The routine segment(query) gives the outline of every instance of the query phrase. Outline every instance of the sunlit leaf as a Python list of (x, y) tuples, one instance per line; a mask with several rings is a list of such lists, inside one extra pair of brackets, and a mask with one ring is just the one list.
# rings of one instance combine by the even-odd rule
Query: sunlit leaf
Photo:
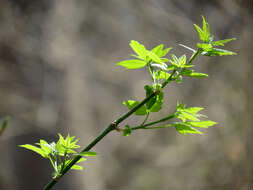
[[(81, 158), (75, 163), (79, 163), (87, 160), (87, 159), (82, 157), (83, 158)], [(70, 161), (71, 161), (71, 160), (70, 159)]]
[[(162, 57), (163, 57), (168, 54), (168, 52), (173, 48), (167, 48), (163, 50), (164, 46), (165, 45), (161, 44), (157, 46), (150, 51), (152, 52), (157, 55), (157, 56), (161, 58)], [(164, 60), (161, 61), (166, 62)]]
[(202, 15), (202, 30), (198, 25), (194, 24), (194, 26), (195, 28), (198, 33), (200, 40), (206, 43), (209, 43), (211, 41), (210, 30), (209, 25), (206, 21), (204, 17)]
[(147, 51), (145, 47), (145, 46), (134, 40), (131, 40), (130, 44), (129, 44), (135, 53), (144, 60), (146, 60)]
[(193, 127), (206, 128), (207, 128), (216, 124), (216, 122), (208, 120), (209, 121), (190, 121), (185, 123)]
[(231, 39), (226, 39), (213, 42), (212, 41), (212, 45), (217, 46), (224, 46), (225, 44), (226, 43), (227, 43), (233, 40), (236, 40), (236, 38), (229, 38)]
[(194, 24), (194, 26), (197, 32), (198, 32), (199, 37), (203, 42), (204, 38), (204, 35), (202, 30), (198, 25)]
[(155, 62), (161, 64), (163, 63), (161, 59), (154, 53), (150, 51), (147, 51), (147, 55)]
[(192, 71), (194, 70), (185, 69), (183, 70), (182, 70), (181, 74), (185, 76), (191, 77), (194, 78), (203, 78), (209, 76), (207, 74), (203, 73), (199, 73)]
[(71, 169), (76, 170), (83, 170), (83, 167), (79, 165), (73, 165), (71, 168)]
[(47, 143), (47, 141), (40, 139), (40, 143), (38, 143), (43, 151), (49, 155), (52, 151), (52, 149), (50, 145), (50, 144)]
[[(139, 102), (134, 100), (127, 100), (129, 101), (125, 101), (122, 103), (130, 109), (130, 110), (132, 109), (139, 104)], [(141, 106), (138, 110), (133, 113), (136, 115), (146, 115), (147, 113), (146, 107), (145, 106)]]
[(172, 54), (171, 56), (173, 61), (177, 66), (179, 62), (179, 61), (176, 55)]
[(124, 67), (127, 69), (138, 69), (143, 67), (146, 66), (147, 63), (144, 61), (136, 59), (131, 59), (133, 60), (125, 60), (118, 63), (116, 64)]
[(158, 70), (155, 74), (156, 79), (158, 80), (163, 79), (167, 80), (170, 76), (171, 74), (168, 73), (160, 70)]
[(29, 150), (31, 150), (39, 154), (43, 157), (47, 158), (48, 156), (49, 155), (42, 150), (42, 149), (35, 146), (28, 144), (24, 144), (26, 145), (18, 145), (21, 147), (25, 148)]
[(181, 111), (178, 117), (180, 119), (184, 122), (187, 120), (194, 121), (200, 121), (195, 115), (184, 111)]
[(205, 51), (208, 51), (212, 49), (212, 45), (211, 44), (203, 43), (199, 43), (198, 42), (197, 47)]
[(178, 60), (178, 63), (180, 67), (184, 66), (186, 63), (186, 55), (182, 55)]
[(163, 101), (163, 92), (161, 91), (159, 91), (159, 94), (155, 96), (156, 100), (155, 102), (149, 110), (151, 111), (149, 112), (157, 112), (161, 110), (162, 109)]
[(196, 114), (200, 111), (204, 109), (205, 108), (199, 107), (190, 107), (188, 108), (184, 108), (183, 111), (193, 114)]
[(206, 56), (218, 56), (231, 55), (235, 55), (237, 54), (231, 51), (225, 50), (224, 49), (212, 48), (211, 50), (207, 52), (203, 52), (202, 54)]
[(203, 15), (202, 17), (203, 31), (203, 39), (201, 39), (205, 42), (209, 42), (210, 34), (210, 30), (209, 25), (206, 21)]
[(164, 49), (160, 55), (160, 57), (166, 56), (168, 53), (172, 48), (167, 48), (165, 49)]
[(201, 134), (203, 133), (197, 130), (198, 129), (193, 128), (186, 124), (182, 123), (173, 123), (173, 124), (178, 132), (181, 134), (185, 135), (186, 134)]
[(160, 54), (162, 53), (164, 45), (162, 44), (161, 44), (157, 46), (150, 51), (154, 53), (158, 56), (161, 57)]
[[(153, 88), (151, 86), (147, 85), (145, 85), (144, 88), (146, 92), (146, 97), (149, 97), (153, 92)], [(146, 104), (146, 108), (149, 109), (154, 105), (156, 101), (156, 97), (154, 97), (150, 99)]]

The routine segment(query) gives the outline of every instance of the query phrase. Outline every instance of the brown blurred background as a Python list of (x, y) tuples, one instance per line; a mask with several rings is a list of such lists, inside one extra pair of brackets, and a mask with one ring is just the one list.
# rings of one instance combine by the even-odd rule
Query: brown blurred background
[[(44, 160), (34, 153), (18, 147), (19, 144), (36, 143), (41, 138), (50, 142), (57, 140), (57, 133), (76, 135), (80, 140), (79, 145), (85, 146), (92, 140), (112, 121), (128, 110), (120, 102), (129, 99), (141, 100), (144, 95), (143, 85), (151, 83), (145, 70), (126, 71), (115, 65), (118, 61), (129, 58), (131, 51), (128, 44), (130, 40), (136, 40), (145, 44), (149, 49), (163, 42), (168, 47), (174, 47), (173, 52), (178, 56), (185, 52), (191, 53), (177, 45), (182, 43), (193, 48), (198, 41), (197, 35), (193, 27), (193, 23), (201, 24), (201, 15), (205, 16), (210, 24), (212, 33), (219, 39), (234, 37), (238, 38), (225, 47), (238, 53), (238, 56), (215, 57), (201, 57), (197, 59), (197, 70), (209, 74), (209, 77), (201, 80), (195, 79), (185, 79), (182, 84), (172, 84), (166, 88), (164, 110), (159, 114), (154, 114), (153, 119), (158, 118), (170, 113), (175, 109), (176, 101), (192, 106), (201, 106), (206, 107), (205, 113), (210, 119), (218, 122), (219, 126), (206, 130), (203, 136), (190, 135), (184, 136), (178, 134), (171, 128), (154, 131), (137, 131), (127, 138), (114, 131), (92, 150), (99, 152), (97, 157), (88, 159), (82, 172), (76, 171), (68, 173), (54, 189), (119, 190), (169, 190), (234, 190), (253, 190), (253, 157), (252, 98), (253, 67), (252, 62), (253, 34), (252, 18), (253, 2), (249, 0), (193, 0), (189, 1), (179, 0), (126, 0), (122, 1), (110, 0), (83, 0), (0, 0), (0, 119), (7, 115), (11, 116), (10, 124), (0, 140), (0, 190), (41, 189), (49, 181), (51, 169), (48, 160)], [(134, 124), (140, 121), (131, 116), (126, 123)]]

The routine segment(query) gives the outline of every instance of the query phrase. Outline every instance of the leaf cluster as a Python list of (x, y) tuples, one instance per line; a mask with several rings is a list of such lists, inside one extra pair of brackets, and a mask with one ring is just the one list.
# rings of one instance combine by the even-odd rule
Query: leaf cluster
[[(76, 155), (85, 156), (96, 156), (96, 152), (85, 152), (77, 153), (75, 150), (81, 146), (77, 145), (78, 139), (77, 139), (73, 136), (67, 135), (66, 139), (60, 134), (58, 134), (59, 138), (57, 142), (53, 142), (49, 143), (46, 141), (41, 139), (39, 143), (34, 143), (38, 146), (30, 145), (32, 144), (19, 145), (19, 146), (35, 152), (44, 158), (49, 159), (51, 164), (54, 169), (53, 176), (55, 178), (59, 177), (65, 166), (69, 164), (74, 156)], [(82, 170), (83, 168), (82, 166), (74, 164), (71, 168), (71, 169), (78, 170)], [(85, 158), (81, 158), (77, 163), (79, 163), (86, 160)]]
[(209, 120), (202, 121), (199, 119), (203, 118), (207, 118), (208, 117), (204, 115), (199, 113), (199, 111), (203, 110), (205, 108), (199, 107), (192, 107), (186, 108), (185, 105), (181, 104), (178, 104), (176, 110), (175, 117), (181, 121), (179, 122), (175, 122), (172, 124), (176, 129), (179, 133), (184, 135), (189, 133), (190, 134), (202, 134), (202, 132), (195, 128), (207, 128), (216, 124), (216, 122)]
[[(182, 44), (182, 46), (193, 51), (193, 55), (188, 60), (185, 54), (179, 57), (172, 53), (169, 58), (164, 57), (170, 52), (171, 48), (164, 49), (164, 45), (160, 44), (149, 51), (143, 44), (133, 40), (129, 44), (135, 54), (130, 55), (135, 59), (125, 60), (116, 64), (126, 68), (127, 69), (132, 69), (147, 68), (152, 80), (152, 85), (147, 85), (144, 87), (146, 94), (146, 98), (155, 92), (159, 92), (147, 102), (134, 112), (135, 115), (142, 116), (146, 116), (142, 124), (136, 127), (130, 127), (128, 124), (123, 131), (123, 136), (129, 136), (132, 130), (141, 129), (151, 129), (164, 128), (173, 126), (181, 134), (188, 134), (186, 133), (195, 134), (202, 134), (202, 132), (195, 128), (206, 128), (217, 123), (209, 120), (205, 121), (200, 121), (200, 118), (204, 117), (204, 115), (197, 113), (204, 108), (196, 107), (187, 108), (182, 104), (178, 104), (175, 112), (171, 118), (176, 118), (181, 121), (153, 127), (145, 124), (151, 112), (159, 112), (162, 108), (164, 95), (162, 89), (167, 83), (174, 81), (178, 83), (182, 82), (183, 77), (202, 78), (209, 76), (207, 74), (194, 71), (192, 61), (199, 55), (211, 56), (234, 55), (235, 53), (227, 50), (215, 48), (218, 46), (223, 46), (228, 42), (236, 39), (234, 38), (217, 41), (214, 41), (214, 36), (210, 34), (210, 28), (204, 17), (202, 17), (202, 28), (195, 24), (194, 26), (202, 43), (197, 43), (197, 51)], [(122, 103), (130, 110), (135, 108), (141, 102), (134, 100), (127, 100)], [(166, 117), (160, 120), (162, 121), (166, 121)]]
[[(158, 129), (171, 127), (175, 127), (175, 128), (179, 133), (184, 135), (187, 134), (202, 134), (202, 132), (195, 128), (207, 128), (217, 124), (216, 122), (209, 120), (200, 120), (203, 118), (208, 118), (205, 115), (198, 113), (204, 109), (205, 108), (199, 107), (187, 107), (187, 108), (182, 104), (178, 104), (175, 112), (174, 113), (159, 120), (145, 124), (144, 121), (141, 125), (134, 127), (129, 126), (131, 125), (126, 125), (124, 130), (123, 131), (123, 136), (129, 136), (132, 132), (133, 130), (142, 129)], [(166, 122), (174, 118), (178, 120), (178, 121), (173, 122), (169, 123), (161, 124), (154, 126), (153, 125), (164, 122)]]
[[(119, 118), (112, 123), (96, 138), (83, 150), (89, 150), (94, 146), (106, 135), (114, 129), (123, 133), (123, 136), (128, 136), (135, 130), (143, 129), (144, 130), (149, 130), (173, 127), (181, 134), (203, 134), (199, 129), (213, 126), (217, 123), (208, 119), (201, 120), (208, 117), (198, 112), (203, 111), (203, 107), (187, 107), (182, 104), (177, 104), (175, 112), (156, 121), (148, 122), (149, 116), (154, 113), (160, 112), (163, 106), (164, 98), (163, 88), (171, 82), (181, 83), (184, 77), (199, 78), (207, 77), (208, 75), (204, 73), (195, 72), (193, 62), (198, 55), (211, 56), (233, 55), (236, 53), (226, 50), (217, 48), (217, 46), (223, 46), (236, 38), (232, 38), (216, 41), (214, 41), (214, 36), (210, 34), (210, 28), (204, 17), (202, 17), (202, 27), (195, 24), (194, 25), (201, 42), (196, 45), (197, 51), (182, 44), (180, 45), (194, 52), (188, 60), (186, 55), (182, 55), (178, 57), (174, 54), (169, 55), (171, 48), (165, 48), (163, 44), (158, 45), (149, 50), (142, 44), (134, 40), (132, 40), (129, 44), (134, 53), (131, 59), (121, 61), (116, 64), (130, 70), (146, 68), (152, 80), (152, 84), (146, 85), (144, 87), (146, 98), (141, 101), (134, 100), (132, 99), (124, 101), (123, 103), (130, 111)], [(77, 164), (87, 159), (82, 157), (91, 156), (96, 156), (96, 152), (85, 152), (77, 153), (76, 149), (80, 147), (77, 144), (78, 140), (73, 136), (66, 135), (68, 136), (65, 138), (59, 134), (59, 140), (56, 142), (49, 143), (44, 140), (40, 140), (35, 146), (30, 144), (20, 145), (22, 147), (33, 151), (45, 158), (49, 159), (54, 169), (53, 177), (58, 178), (68, 171), (69, 168), (79, 170), (83, 168)], [(132, 127), (127, 124), (123, 130), (118, 125), (133, 114), (140, 116), (144, 116), (143, 122), (139, 125)], [(45, 190), (50, 189), (58, 180), (53, 180), (46, 186)], [(168, 123), (170, 119), (175, 119), (175, 121)], [(7, 122), (2, 125), (6, 126)]]
[(202, 15), (202, 27), (201, 29), (198, 25), (194, 24), (194, 26), (202, 43), (198, 43), (197, 46), (201, 51), (201, 54), (207, 56), (218, 56), (231, 55), (235, 55), (236, 53), (226, 50), (218, 48), (215, 47), (218, 46), (223, 46), (227, 43), (231, 41), (236, 40), (236, 38), (233, 38), (216, 41), (212, 41), (214, 40), (214, 36), (210, 34), (210, 29), (209, 25), (206, 21), (204, 17)]

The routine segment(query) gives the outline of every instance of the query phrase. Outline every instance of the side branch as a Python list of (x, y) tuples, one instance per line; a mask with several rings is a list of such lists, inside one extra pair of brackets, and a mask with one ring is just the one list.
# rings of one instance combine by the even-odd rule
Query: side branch
[[(86, 152), (90, 150), (93, 147), (100, 141), (110, 132), (114, 130), (115, 130), (115, 126), (117, 127), (118, 125), (130, 116), (142, 106), (155, 96), (157, 95), (157, 90), (150, 95), (151, 96), (146, 97), (143, 101), (128, 112), (113, 122), (95, 139), (85, 148), (80, 152)], [(77, 156), (73, 158), (71, 162), (64, 168), (61, 174), (61, 176), (56, 179), (52, 179), (44, 188), (43, 190), (48, 190), (52, 188), (60, 179), (78, 160), (82, 158), (82, 156), (77, 155)], [(171, 79), (173, 74), (172, 74), (170, 78)]]

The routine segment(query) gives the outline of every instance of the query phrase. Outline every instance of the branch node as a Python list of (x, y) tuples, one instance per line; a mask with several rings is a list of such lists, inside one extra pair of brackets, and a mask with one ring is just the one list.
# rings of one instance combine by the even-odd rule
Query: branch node
[(159, 90), (155, 90), (154, 93), (156, 95), (160, 94), (159, 93)]
[(57, 182), (60, 180), (61, 176), (60, 174), (59, 176), (57, 176), (53, 177), (53, 180)]
[(115, 120), (113, 123), (112, 121), (112, 125), (113, 125), (115, 130), (118, 132), (120, 132), (124, 130), (120, 129)]

